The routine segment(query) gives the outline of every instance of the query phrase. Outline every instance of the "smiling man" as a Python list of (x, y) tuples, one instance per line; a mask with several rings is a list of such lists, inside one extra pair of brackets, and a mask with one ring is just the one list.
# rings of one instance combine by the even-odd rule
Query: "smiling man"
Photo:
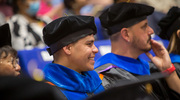
[(96, 27), (94, 21), (94, 17), (88, 16), (67, 16), (55, 20), (48, 24), (43, 30), (43, 38), (45, 43), (49, 46), (48, 51), (51, 56), (52, 54), (54, 59), (53, 63), (46, 65), (44, 69), (45, 77), (46, 80), (52, 83), (57, 87), (59, 88), (60, 92), (64, 94), (66, 99), (71, 100), (80, 100), (84, 99), (90, 95), (92, 95), (100, 92), (104, 90), (103, 86), (101, 84), (101, 80), (98, 75), (94, 70), (94, 63), (95, 63), (94, 59), (95, 55), (98, 51), (98, 50), (94, 44), (95, 38), (94, 39), (94, 34), (96, 34)]

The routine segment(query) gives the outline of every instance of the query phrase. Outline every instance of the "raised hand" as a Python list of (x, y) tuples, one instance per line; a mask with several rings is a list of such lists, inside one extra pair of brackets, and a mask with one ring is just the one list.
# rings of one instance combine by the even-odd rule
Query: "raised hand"
[(161, 44), (156, 41), (151, 39), (151, 41), (152, 49), (156, 56), (153, 57), (149, 52), (146, 52), (146, 54), (156, 66), (160, 71), (163, 71), (171, 67), (171, 61), (168, 53), (165, 47)]

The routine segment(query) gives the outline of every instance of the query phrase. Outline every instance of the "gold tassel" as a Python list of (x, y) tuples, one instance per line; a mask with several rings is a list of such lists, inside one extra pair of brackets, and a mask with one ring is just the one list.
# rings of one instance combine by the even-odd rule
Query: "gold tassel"
[(64, 14), (67, 16), (68, 16), (65, 12)]
[(127, 0), (127, 3), (131, 2), (129, 1), (131, 0)]

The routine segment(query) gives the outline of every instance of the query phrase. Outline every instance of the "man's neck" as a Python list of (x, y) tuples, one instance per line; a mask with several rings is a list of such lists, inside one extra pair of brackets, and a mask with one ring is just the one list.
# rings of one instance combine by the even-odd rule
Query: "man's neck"
[(72, 62), (70, 61), (65, 57), (61, 58), (63, 59), (54, 60), (54, 63), (58, 64), (73, 70), (81, 74), (81, 70), (80, 72), (78, 68), (77, 70), (78, 67), (74, 66), (76, 65), (68, 62)]
[(132, 49), (130, 46), (126, 45), (126, 46), (122, 44), (123, 45), (117, 45), (119, 46), (115, 45), (112, 44), (111, 52), (115, 54), (123, 56), (132, 58), (137, 59), (138, 58), (140, 54), (143, 54), (139, 52), (135, 49)]

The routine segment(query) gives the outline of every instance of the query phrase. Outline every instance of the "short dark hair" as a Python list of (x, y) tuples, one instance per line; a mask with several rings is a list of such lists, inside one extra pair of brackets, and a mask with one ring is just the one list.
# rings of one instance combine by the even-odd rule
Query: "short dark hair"
[[(8, 3), (13, 9), (13, 13), (16, 14), (18, 13), (19, 9), (18, 4), (17, 6), (17, 1), (20, 1), (20, 0), (9, 0)], [(25, 2), (27, 0), (21, 0), (22, 1), (20, 2)]]
[(75, 0), (64, 0), (64, 4), (67, 9), (72, 9), (72, 3), (75, 3)]
[[(4, 58), (6, 58), (10, 53), (13, 57), (17, 57), (17, 51), (10, 46), (8, 45), (1, 47), (0, 50), (0, 58)], [(5, 56), (3, 57), (2, 56), (3, 53), (5, 53)]]

